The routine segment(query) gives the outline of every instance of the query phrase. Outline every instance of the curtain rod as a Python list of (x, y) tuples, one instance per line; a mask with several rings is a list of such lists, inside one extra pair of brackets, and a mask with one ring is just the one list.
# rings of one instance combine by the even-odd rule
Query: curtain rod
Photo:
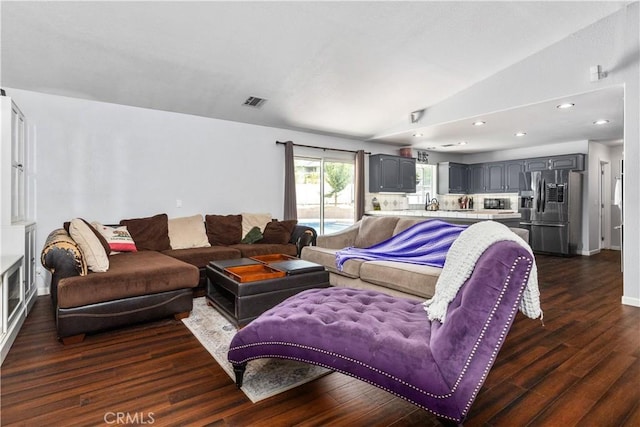
[[(330, 148), (307, 145), (293, 143), (293, 146), (304, 147), (306, 148), (319, 149), (326, 151), (327, 150), (352, 153), (357, 153), (357, 151), (351, 150), (342, 149)], [(285, 142), (276, 141), (276, 144), (284, 145), (287, 143)], [(364, 151), (364, 154), (369, 155), (372, 153)]]

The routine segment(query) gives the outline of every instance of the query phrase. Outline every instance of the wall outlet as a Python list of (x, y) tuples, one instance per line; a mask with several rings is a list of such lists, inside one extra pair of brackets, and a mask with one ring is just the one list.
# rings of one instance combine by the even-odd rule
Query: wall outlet
[(181, 208), (182, 206), (182, 200), (180, 199), (176, 199), (176, 206), (177, 208)]

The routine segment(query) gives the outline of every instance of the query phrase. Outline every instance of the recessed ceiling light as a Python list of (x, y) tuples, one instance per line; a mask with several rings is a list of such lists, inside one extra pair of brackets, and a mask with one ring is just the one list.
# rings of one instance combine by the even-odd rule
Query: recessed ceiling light
[(609, 120), (604, 119), (601, 119), (594, 121), (593, 124), (598, 125), (603, 125), (609, 123)]
[(526, 132), (518, 132), (514, 134), (515, 136), (520, 137), (521, 137), (526, 135)]
[(424, 135), (421, 133), (417, 132), (412, 135), (414, 137), (421, 137)]
[(560, 109), (566, 109), (574, 107), (575, 104), (573, 103), (564, 103), (557, 105), (557, 108)]
[(458, 145), (465, 145), (468, 143), (465, 141), (460, 141), (462, 142), (458, 142)]
[(477, 126), (481, 126), (487, 123), (484, 121), (476, 121), (472, 123), (472, 125)]

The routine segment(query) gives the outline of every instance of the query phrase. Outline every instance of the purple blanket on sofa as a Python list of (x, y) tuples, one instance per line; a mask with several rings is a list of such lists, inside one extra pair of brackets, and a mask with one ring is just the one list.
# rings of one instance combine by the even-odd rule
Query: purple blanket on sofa
[(395, 261), (416, 264), (423, 264), (442, 268), (448, 251), (453, 242), (467, 226), (465, 225), (452, 224), (439, 220), (434, 219), (418, 223), (388, 239), (367, 248), (361, 248), (349, 247), (336, 252), (336, 266), (340, 271), (347, 260), (356, 258), (368, 261), (376, 260)]

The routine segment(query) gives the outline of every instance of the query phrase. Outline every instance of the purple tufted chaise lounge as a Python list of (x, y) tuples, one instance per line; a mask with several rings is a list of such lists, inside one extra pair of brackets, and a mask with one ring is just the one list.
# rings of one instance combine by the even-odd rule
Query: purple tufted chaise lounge
[(465, 418), (492, 366), (516, 315), (532, 265), (532, 255), (515, 242), (501, 241), (489, 247), (480, 257), (473, 272), (449, 306), (445, 323), (429, 321), (421, 301), (394, 297), (373, 291), (339, 288), (309, 290), (290, 298), (262, 315), (237, 333), (231, 343), (228, 358), (234, 366), (238, 388), (242, 386), (242, 378), (247, 362), (259, 358), (280, 358), (293, 359), (330, 368), (370, 383), (405, 399), (434, 414), (443, 421), (461, 423)]

